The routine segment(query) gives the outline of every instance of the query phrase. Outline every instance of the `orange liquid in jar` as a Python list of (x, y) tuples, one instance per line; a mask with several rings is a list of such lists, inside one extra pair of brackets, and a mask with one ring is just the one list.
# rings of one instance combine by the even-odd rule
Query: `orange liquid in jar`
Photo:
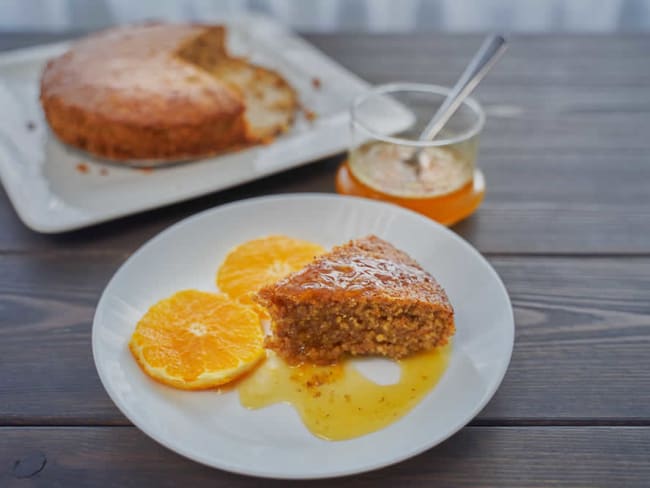
[(446, 225), (452, 225), (473, 213), (481, 203), (485, 192), (485, 185), (482, 173), (473, 167), (473, 154), (466, 155), (452, 148), (430, 148), (423, 152), (424, 164), (417, 173), (414, 167), (405, 163), (412, 149), (382, 142), (370, 142), (351, 152), (349, 160), (344, 162), (339, 168), (336, 175), (336, 189), (337, 193), (387, 201), (411, 209)]

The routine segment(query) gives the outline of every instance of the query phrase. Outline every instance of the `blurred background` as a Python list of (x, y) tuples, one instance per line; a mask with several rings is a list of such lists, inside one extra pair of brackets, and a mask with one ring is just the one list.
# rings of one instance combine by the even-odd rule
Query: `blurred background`
[(397, 32), (432, 31), (465, 32), (497, 30), (507, 32), (589, 32), (600, 33), (649, 31), (650, 27), (650, 0), (20, 0), (0, 0), (0, 31), (86, 31), (111, 25), (152, 19), (175, 20), (218, 20), (220, 16), (245, 11), (254, 11), (273, 16), (297, 30), (305, 32)]

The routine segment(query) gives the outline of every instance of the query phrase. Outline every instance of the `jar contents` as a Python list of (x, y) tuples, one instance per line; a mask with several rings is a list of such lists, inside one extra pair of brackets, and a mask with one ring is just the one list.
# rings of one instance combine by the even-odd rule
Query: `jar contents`
[[(418, 151), (416, 148), (383, 142), (372, 142), (361, 146), (351, 152), (349, 162), (350, 170), (360, 182), (378, 191), (397, 196), (408, 198), (432, 197), (450, 193), (461, 188), (471, 181), (473, 174), (472, 160), (452, 147), (426, 147)], [(415, 162), (407, 161), (414, 156)]]
[[(482, 173), (474, 168), (476, 141), (471, 141), (452, 147), (427, 147), (416, 153), (416, 148), (379, 141), (375, 141), (360, 146), (350, 151), (349, 155), (350, 159), (341, 165), (336, 175), (336, 191), (341, 194), (358, 196), (386, 201), (411, 209), (446, 225), (451, 225), (472, 214), (479, 206), (484, 196), (485, 185)], [(418, 158), (418, 164), (413, 164), (407, 161), (415, 153)]]

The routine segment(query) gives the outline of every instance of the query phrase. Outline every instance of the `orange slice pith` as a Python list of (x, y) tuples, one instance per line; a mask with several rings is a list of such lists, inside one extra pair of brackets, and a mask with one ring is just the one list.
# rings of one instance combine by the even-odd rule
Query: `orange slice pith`
[(231, 250), (218, 270), (216, 282), (220, 290), (245, 304), (253, 304), (251, 295), (265, 285), (273, 283), (291, 273), (300, 269), (313, 260), (316, 256), (325, 252), (324, 247), (311, 242), (278, 235), (274, 235), (248, 241)]
[(155, 380), (177, 388), (192, 390), (209, 389), (226, 383), (246, 373), (265, 356), (263, 345), (263, 333), (259, 318), (254, 311), (222, 294), (203, 292), (195, 290), (184, 290), (160, 301), (151, 307), (138, 323), (129, 343), (130, 350), (144, 371)]

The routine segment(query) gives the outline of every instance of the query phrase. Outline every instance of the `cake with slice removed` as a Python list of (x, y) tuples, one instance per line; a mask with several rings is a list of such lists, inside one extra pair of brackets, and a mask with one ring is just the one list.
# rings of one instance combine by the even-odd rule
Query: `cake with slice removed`
[(46, 119), (54, 134), (63, 142), (102, 158), (119, 162), (147, 160), (149, 164), (189, 160), (269, 142), (292, 126), (298, 105), (297, 93), (279, 73), (231, 55), (226, 48), (227, 30), (224, 26), (188, 23), (174, 24), (149, 23), (138, 25), (111, 28), (74, 42), (68, 51), (47, 63), (41, 79), (40, 98)]
[(330, 253), (322, 255), (301, 270), (291, 274), (274, 284), (262, 288), (255, 296), (256, 301), (267, 308), (272, 318), (272, 335), (267, 338), (267, 345), (291, 364), (306, 362), (320, 364), (333, 363), (348, 356), (377, 355), (398, 359), (446, 344), (455, 331), (453, 309), (444, 290), (415, 260), (389, 243), (375, 236), (368, 236), (334, 248)]

